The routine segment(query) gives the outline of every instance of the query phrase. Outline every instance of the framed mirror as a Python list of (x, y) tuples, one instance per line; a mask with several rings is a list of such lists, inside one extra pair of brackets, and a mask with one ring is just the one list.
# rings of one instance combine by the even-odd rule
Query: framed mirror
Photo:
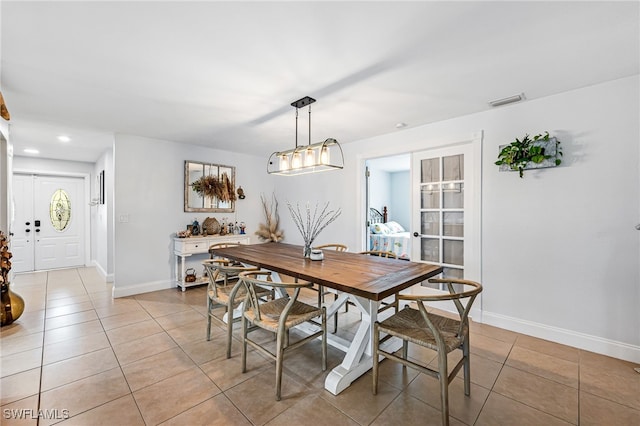
[(235, 212), (235, 167), (217, 164), (208, 163), (186, 160), (184, 170), (185, 175), (184, 184), (184, 212)]

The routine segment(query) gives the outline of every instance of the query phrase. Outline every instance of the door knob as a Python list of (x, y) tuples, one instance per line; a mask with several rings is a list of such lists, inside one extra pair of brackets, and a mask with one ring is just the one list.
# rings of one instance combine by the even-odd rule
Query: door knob
[(24, 225), (29, 226), (30, 224), (30, 222), (28, 221), (24, 223), (26, 224)]
[(636, 231), (637, 230), (640, 230), (640, 224), (639, 224), (635, 226)]
[(26, 229), (25, 232), (29, 233), (30, 231), (30, 229)]
[(418, 237), (421, 235), (419, 233), (415, 232), (413, 234), (414, 237)]
[(40, 231), (39, 227), (38, 229), (35, 230), (35, 232), (39, 233)]

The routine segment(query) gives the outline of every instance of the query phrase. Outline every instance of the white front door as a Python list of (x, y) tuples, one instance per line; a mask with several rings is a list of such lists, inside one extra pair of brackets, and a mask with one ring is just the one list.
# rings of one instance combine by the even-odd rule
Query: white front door
[(413, 239), (411, 260), (437, 264), (444, 267), (444, 276), (455, 278), (462, 278), (479, 281), (481, 277), (480, 240), (481, 177), (480, 170), (480, 139), (459, 145), (419, 152), (412, 154), (412, 211), (412, 231)]
[[(16, 213), (14, 229), (21, 234), (15, 232), (12, 241), (12, 250), (14, 250), (14, 265), (18, 266), (17, 272), (83, 266), (85, 262), (85, 225), (84, 180), (81, 178), (27, 175), (16, 175), (14, 181), (14, 196)], [(24, 231), (20, 226), (24, 222)]]
[(34, 254), (35, 240), (33, 222), (33, 177), (26, 175), (13, 175), (13, 182), (14, 221), (12, 226), (11, 247), (13, 257), (11, 258), (13, 272), (26, 272), (34, 270)]

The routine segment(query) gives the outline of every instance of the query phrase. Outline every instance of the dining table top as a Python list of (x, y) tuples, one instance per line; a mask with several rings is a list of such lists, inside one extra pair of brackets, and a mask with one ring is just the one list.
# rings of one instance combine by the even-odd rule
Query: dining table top
[(271, 242), (267, 243), (243, 245), (212, 249), (216, 256), (220, 256), (273, 271), (375, 301), (380, 301), (413, 285), (421, 282), (442, 272), (442, 267), (438, 265), (361, 254), (354, 252), (340, 252), (332, 250), (323, 250), (324, 259), (318, 261), (303, 257), (303, 246)]

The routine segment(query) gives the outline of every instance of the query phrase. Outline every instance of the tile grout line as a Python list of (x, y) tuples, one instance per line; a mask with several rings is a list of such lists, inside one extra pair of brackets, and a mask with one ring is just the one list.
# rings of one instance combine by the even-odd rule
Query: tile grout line
[[(43, 324), (42, 343), (41, 350), (40, 369), (38, 389), (37, 408), (37, 412), (39, 415), (41, 409), (42, 387), (42, 383), (44, 364), (45, 335), (46, 331), (47, 312), (47, 308), (48, 298), (47, 299), (48, 292), (49, 272), (46, 272), (46, 276), (44, 292), (45, 293), (44, 302)], [(36, 421), (36, 426), (40, 426), (40, 417), (38, 414)]]

